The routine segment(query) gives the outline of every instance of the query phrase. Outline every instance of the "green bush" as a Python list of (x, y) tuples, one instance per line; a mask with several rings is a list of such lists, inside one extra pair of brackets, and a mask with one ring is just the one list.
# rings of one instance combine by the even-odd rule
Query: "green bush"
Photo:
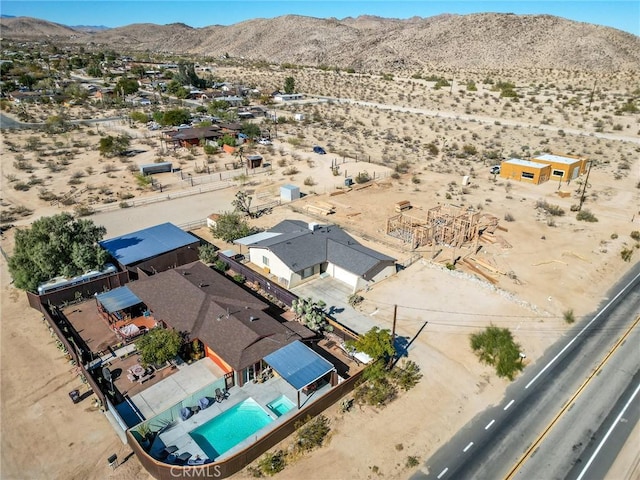
[(229, 269), (229, 265), (225, 262), (222, 260), (216, 260), (213, 265), (216, 270), (223, 272), (227, 271)]
[(397, 366), (392, 370), (391, 375), (393, 379), (402, 390), (407, 391), (414, 387), (422, 377), (419, 366), (414, 362), (410, 360), (403, 360), (402, 366)]
[(574, 313), (572, 309), (570, 309), (564, 312), (563, 313), (563, 317), (566, 323), (571, 324), (575, 322), (575, 318)]
[(509, 329), (505, 328), (501, 328), (491, 325), (482, 332), (471, 334), (470, 339), (471, 348), (476, 354), (482, 362), (495, 367), (498, 376), (507, 378), (512, 381), (516, 374), (524, 368), (520, 356), (520, 347), (515, 341)]
[(216, 261), (217, 257), (217, 248), (211, 244), (207, 243), (199, 246), (199, 258), (202, 262), (207, 263), (212, 263)]
[(633, 249), (625, 248), (624, 247), (620, 253), (622, 259), (626, 262), (630, 262), (633, 253)]
[(640, 231), (632, 231), (630, 234), (630, 236), (633, 240), (638, 241), (640, 241)]
[(239, 274), (235, 274), (234, 276), (233, 274), (233, 280), (238, 283), (242, 284), (244, 283), (246, 279), (243, 275)]
[(413, 468), (419, 465), (419, 461), (417, 457), (413, 456), (408, 456), (405, 463), (405, 467), (408, 468)]

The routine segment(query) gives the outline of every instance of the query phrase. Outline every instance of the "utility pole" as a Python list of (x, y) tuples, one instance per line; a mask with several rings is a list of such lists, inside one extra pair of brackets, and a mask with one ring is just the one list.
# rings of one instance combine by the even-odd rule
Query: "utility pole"
[(589, 175), (594, 161), (590, 161), (589, 166), (583, 187), (578, 208), (578, 211), (581, 211), (582, 206), (584, 202), (586, 190), (588, 183)]
[(395, 356), (395, 346), (396, 328), (397, 310), (397, 306), (398, 305), (394, 304), (393, 314), (392, 333), (392, 341), (393, 355), (391, 359), (392, 363)]

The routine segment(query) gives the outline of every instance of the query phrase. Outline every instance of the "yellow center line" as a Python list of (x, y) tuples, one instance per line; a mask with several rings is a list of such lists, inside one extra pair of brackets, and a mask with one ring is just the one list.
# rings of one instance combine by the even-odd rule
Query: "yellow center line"
[(624, 334), (606, 355), (600, 363), (578, 389), (570, 399), (538, 437), (535, 442), (531, 445), (506, 476), (504, 480), (509, 480), (513, 478), (533, 451), (535, 451), (540, 444), (552, 428), (569, 408), (590, 382), (596, 375), (617, 349), (625, 340), (634, 328), (640, 321), (640, 316), (638, 316)]

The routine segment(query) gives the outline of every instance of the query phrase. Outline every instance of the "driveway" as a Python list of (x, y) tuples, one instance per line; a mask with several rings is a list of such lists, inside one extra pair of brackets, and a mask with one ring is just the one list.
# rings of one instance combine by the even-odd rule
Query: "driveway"
[(351, 329), (360, 334), (364, 334), (374, 326), (382, 328), (386, 328), (383, 323), (377, 321), (375, 316), (366, 315), (353, 309), (348, 303), (348, 299), (352, 292), (351, 288), (342, 282), (331, 277), (318, 278), (291, 289), (291, 291), (300, 297), (312, 297), (313, 300), (323, 300), (327, 305), (325, 309), (332, 318)]

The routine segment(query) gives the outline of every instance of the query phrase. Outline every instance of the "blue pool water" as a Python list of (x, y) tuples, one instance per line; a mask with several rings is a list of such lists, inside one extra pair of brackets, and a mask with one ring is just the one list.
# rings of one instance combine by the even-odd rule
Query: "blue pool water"
[(294, 403), (287, 397), (284, 394), (266, 405), (272, 411), (279, 417), (285, 414), (291, 410), (295, 407)]
[(210, 459), (214, 459), (221, 455), (273, 421), (267, 412), (252, 398), (248, 398), (204, 424), (190, 432), (191, 436)]

